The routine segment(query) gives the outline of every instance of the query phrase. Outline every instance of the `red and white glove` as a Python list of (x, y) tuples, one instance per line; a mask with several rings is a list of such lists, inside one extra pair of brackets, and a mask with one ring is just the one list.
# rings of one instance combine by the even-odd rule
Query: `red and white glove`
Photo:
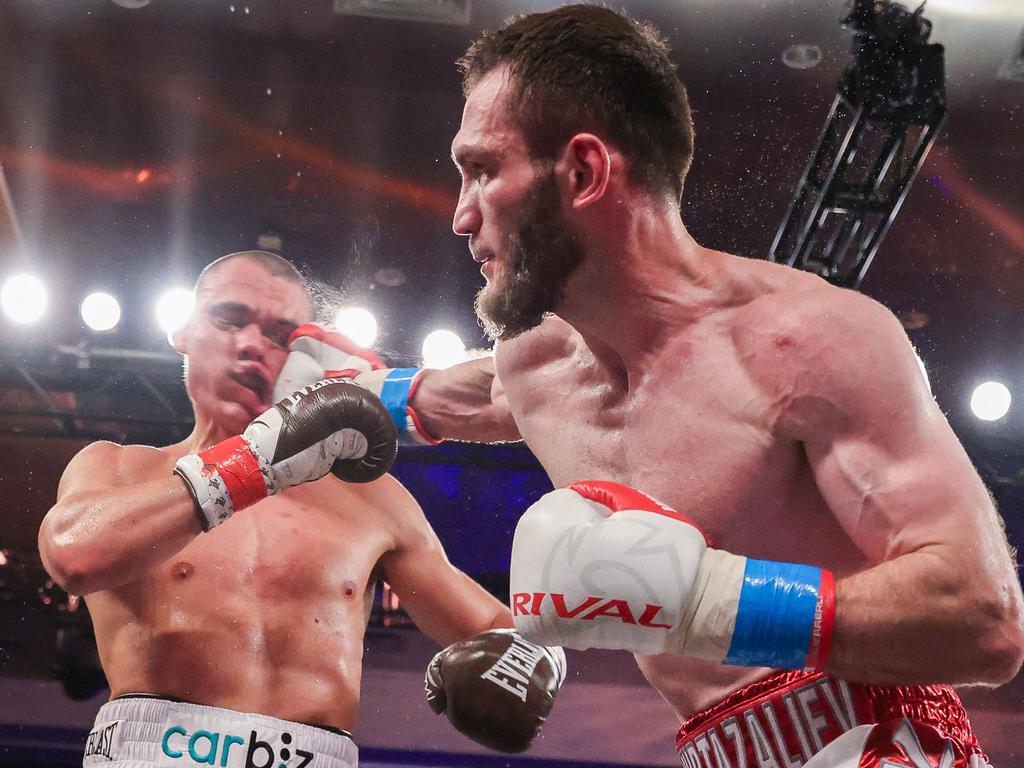
[(523, 514), (514, 536), (510, 579), (511, 605), (516, 629), (531, 642), (583, 650), (591, 647), (628, 650), (640, 654), (683, 654), (733, 665), (820, 670), (828, 660), (835, 609), (834, 581), (829, 571), (810, 566), (749, 559), (709, 547), (704, 533), (683, 515), (632, 488), (612, 482), (585, 481), (546, 494)]
[(408, 368), (399, 369), (389, 368), (370, 350), (360, 346), (343, 334), (309, 322), (293, 330), (288, 342), (289, 355), (274, 385), (273, 396), (275, 401), (282, 399), (297, 389), (308, 386), (324, 378), (353, 378), (380, 398), (395, 422), (401, 444), (432, 445), (441, 442), (430, 435), (424, 428), (413, 407), (409, 403), (419, 382), (428, 369)]
[(277, 403), (297, 390), (327, 378), (355, 378), (358, 374), (385, 368), (385, 364), (371, 351), (360, 346), (343, 334), (312, 323), (299, 325), (289, 336), (288, 345), (289, 354), (274, 384), (272, 400)]

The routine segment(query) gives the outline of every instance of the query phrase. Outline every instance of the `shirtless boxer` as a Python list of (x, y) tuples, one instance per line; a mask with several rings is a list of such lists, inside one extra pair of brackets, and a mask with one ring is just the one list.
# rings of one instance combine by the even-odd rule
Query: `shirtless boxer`
[(876, 302), (797, 270), (705, 249), (693, 240), (680, 219), (680, 200), (694, 142), (689, 107), (665, 46), (652, 31), (601, 7), (573, 6), (520, 18), (475, 42), (463, 60), (466, 106), (451, 152), (463, 178), (453, 229), (465, 236), (487, 282), (477, 298), (478, 315), (497, 343), (495, 359), (409, 377), (418, 384), (406, 405), (434, 438), (525, 440), (558, 488), (531, 508), (516, 531), (511, 579), (516, 626), (534, 641), (631, 649), (645, 675), (679, 714), (679, 758), (690, 768), (823, 766), (982, 765), (984, 758), (951, 684), (1002, 684), (1018, 674), (1024, 653), (1021, 588), (993, 502), (935, 402), (898, 320)]
[[(195, 413), (195, 428), (183, 442), (162, 448), (97, 442), (86, 447), (69, 463), (60, 483), (57, 503), (43, 521), (38, 542), (48, 572), (71, 593), (86, 596), (111, 693), (86, 744), (85, 765), (145, 766), (214, 764), (234, 767), (356, 766), (358, 752), (350, 737), (358, 708), (364, 631), (376, 580), (386, 578), (421, 629), (442, 644), (473, 637), (476, 654), (497, 663), (513, 641), (508, 630), (484, 632), (511, 625), (508, 609), (450, 564), (419, 506), (392, 476), (354, 485), (326, 473), (335, 458), (349, 459), (339, 476), (362, 481), (381, 475), (390, 464), (362, 466), (375, 458), (394, 459), (395, 430), (377, 398), (351, 382), (317, 385), (271, 409), (270, 389), (285, 360), (289, 335), (312, 314), (303, 279), (287, 261), (262, 251), (226, 256), (206, 269), (197, 284), (194, 318), (172, 340), (185, 359), (185, 380)], [(459, 727), (493, 747), (522, 749), (540, 724), (563, 672), (555, 652), (532, 646), (539, 659), (533, 666), (529, 702), (516, 700), (501, 715), (511, 721), (503, 733), (487, 732), (494, 724), (474, 722), (464, 702)], [(451, 650), (443, 658), (448, 698), (459, 697), (461, 657)], [(375, 358), (356, 347), (356, 361)], [(327, 392), (350, 402), (326, 402)], [(293, 456), (280, 458), (290, 441)]]

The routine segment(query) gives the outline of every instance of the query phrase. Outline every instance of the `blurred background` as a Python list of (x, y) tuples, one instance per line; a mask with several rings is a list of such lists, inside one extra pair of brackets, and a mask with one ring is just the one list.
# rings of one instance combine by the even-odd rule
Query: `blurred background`
[[(39, 522), (54, 500), (59, 473), (76, 450), (96, 438), (164, 445), (188, 433), (190, 416), (178, 359), (166, 344), (167, 327), (182, 313), (181, 295), (208, 261), (229, 252), (259, 247), (281, 253), (320, 280), (326, 317), (367, 338), (390, 363), (446, 365), (486, 346), (471, 309), (481, 276), (465, 245), (449, 228), (459, 185), (448, 151), (463, 108), (455, 61), (475, 36), (517, 12), (550, 9), (559, 3), (520, 0), (6, 0), (0, 6), (0, 412), (0, 499), (0, 765), (74, 765), (103, 693), (84, 610), (46, 580), (34, 548)], [(1012, 543), (1024, 545), (1024, 10), (1020, 0), (930, 0), (925, 11), (945, 52), (948, 117), (860, 287), (898, 314), (917, 348), (941, 405), (998, 502)], [(702, 244), (757, 259), (766, 257), (828, 114), (853, 38), (840, 24), (848, 5), (832, 0), (623, 0), (614, 5), (652, 22), (667, 36), (694, 109), (698, 143), (684, 198), (684, 222)], [(574, 675), (533, 753), (515, 760), (486, 754), (432, 715), (420, 698), (422, 667), (434, 651), (382, 592), (368, 635), (359, 741), (366, 765), (675, 765), (673, 715), (622, 653), (572, 654)], [(550, 485), (528, 452), (516, 446), (404, 449), (395, 472), (421, 501), (456, 564), (502, 595), (516, 515)], [(965, 692), (977, 729), (996, 767), (1024, 761), (1024, 679), (999, 689)]]

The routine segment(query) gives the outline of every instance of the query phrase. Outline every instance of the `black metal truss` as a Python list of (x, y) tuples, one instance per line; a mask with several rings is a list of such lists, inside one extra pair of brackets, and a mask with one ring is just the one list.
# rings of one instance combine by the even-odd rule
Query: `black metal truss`
[(135, 350), (56, 345), (0, 346), (0, 432), (93, 439), (106, 439), (136, 443), (172, 442), (187, 435), (193, 423), (191, 407), (182, 384), (182, 359), (173, 354)]
[(768, 254), (768, 259), (817, 273), (835, 284), (857, 289), (900, 208), (914, 178), (941, 129), (946, 113), (943, 46), (926, 43), (932, 25), (920, 15), (923, 7), (912, 13), (886, 0), (857, 0), (843, 25), (855, 28), (854, 58), (841, 77), (830, 114)]

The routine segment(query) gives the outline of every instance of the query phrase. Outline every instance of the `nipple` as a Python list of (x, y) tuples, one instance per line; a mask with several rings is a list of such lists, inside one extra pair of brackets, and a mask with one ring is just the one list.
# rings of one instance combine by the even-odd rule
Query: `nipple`
[(179, 581), (183, 581), (191, 576), (194, 572), (194, 568), (192, 564), (186, 561), (179, 561), (173, 565), (171, 570), (172, 578)]

